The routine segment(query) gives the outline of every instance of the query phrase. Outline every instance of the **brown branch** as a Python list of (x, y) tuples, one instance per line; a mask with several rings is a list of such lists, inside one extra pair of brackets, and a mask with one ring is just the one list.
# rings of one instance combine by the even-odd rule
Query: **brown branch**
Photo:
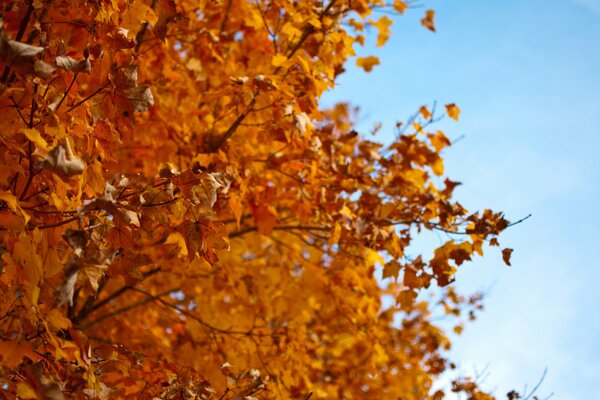
[(96, 95), (110, 84), (110, 81), (108, 81), (103, 85), (101, 86), (92, 93), (80, 101), (70, 107), (66, 112), (70, 112), (74, 109), (78, 107)]
[(181, 197), (177, 197), (170, 200), (165, 201), (157, 203), (142, 204), (141, 206), (144, 207), (153, 207), (170, 204), (179, 200), (181, 200)]
[[(127, 285), (122, 287), (105, 298), (97, 303), (93, 304), (97, 297), (90, 297), (86, 303), (79, 312), (72, 320), (74, 324), (82, 321), (91, 313), (107, 304), (111, 301), (120, 296), (126, 292), (134, 288), (136, 285)], [(142, 280), (136, 283), (136, 284), (161, 271), (161, 267), (157, 267), (147, 272), (142, 275)]]
[[(436, 224), (431, 225), (431, 227), (436, 230), (444, 232), (449, 234), (460, 235), (482, 235), (487, 233), (489, 232), (473, 231), (468, 230), (466, 231), (453, 231), (443, 228)], [(528, 219), (532, 216), (532, 214), (528, 214), (528, 215), (514, 222), (508, 224), (505, 229), (514, 226), (523, 222)]]
[(235, 132), (239, 126), (247, 116), (251, 112), (252, 108), (256, 101), (257, 94), (255, 94), (248, 106), (246, 110), (236, 118), (236, 119), (223, 135), (213, 144), (210, 147), (209, 153), (216, 152)]
[[(277, 226), (273, 227), (273, 230), (284, 231), (298, 230), (303, 231), (309, 231), (313, 230), (320, 231), (328, 231), (332, 229), (330, 227), (322, 226), (314, 226), (292, 225), (282, 226)], [(235, 232), (229, 233), (229, 238), (233, 238), (241, 236), (247, 233), (257, 231), (258, 228), (255, 226), (250, 226)]]
[(23, 122), (24, 122), (24, 124), (28, 126), (29, 124), (28, 122), (22, 113), (20, 108), (11, 95), (9, 98), (13, 104), (18, 113), (18, 114)]
[[(186, 316), (194, 320), (209, 329), (223, 334), (238, 335), (250, 336), (271, 337), (278, 335), (271, 333), (266, 334), (260, 333), (254, 333), (251, 331), (255, 328), (246, 331), (236, 330), (232, 330), (224, 329), (213, 326), (185, 309), (177, 305), (161, 299), (159, 298), (154, 299), (160, 303), (177, 311), (181, 314)], [(143, 290), (137, 288), (133, 288), (132, 290), (154, 298), (155, 296)]]
[(80, 327), (79, 329), (84, 330), (91, 326), (122, 313), (126, 312), (156, 300), (159, 300), (160, 297), (173, 293), (180, 289), (172, 289), (167, 291), (160, 293), (156, 295), (152, 295), (148, 294), (149, 297), (143, 300), (115, 310), (99, 317)]
[(72, 87), (78, 75), (79, 71), (76, 71), (74, 74), (72, 79), (62, 98), (61, 99), (56, 108), (54, 111), (57, 112), (66, 98)]
[[(22, 200), (27, 193), (30, 186), (35, 175), (33, 163), (33, 145), (31, 141), (28, 141), (28, 155), (29, 167), (28, 165), (29, 173), (28, 178), (21, 194), (18, 200)], [(38, 84), (35, 82), (32, 98), (28, 127), (31, 128), (33, 127), (33, 121), (35, 112), (37, 107), (36, 98), (38, 88)]]
[(19, 198), (19, 200), (22, 200), (26, 194), (32, 182), (34, 176), (33, 163), (33, 145), (31, 141), (28, 141), (28, 154), (29, 168), (29, 172), (27, 180)]
[[(29, 4), (25, 14), (23, 18), (20, 22), (19, 28), (16, 36), (14, 40), (18, 42), (21, 41), (34, 10), (33, 0), (30, 0)], [(7, 65), (4, 70), (2, 75), (1, 82), (4, 85), (8, 80), (11, 68)]]
[[(135, 51), (138, 52), (143, 42), (143, 38), (146, 32), (150, 25), (150, 23), (145, 21), (141, 28), (136, 35), (135, 40), (136, 40)], [(155, 9), (157, 4), (157, 0), (153, 0), (151, 6), (152, 10), (154, 10)]]
[[(315, 28), (311, 25), (307, 25), (298, 41), (290, 51), (287, 56), (288, 59), (291, 59), (293, 56), (301, 47), (311, 34), (315, 32)], [(337, 0), (331, 0), (325, 8), (320, 15), (320, 21), (326, 15), (333, 6)], [(282, 67), (280, 66), (276, 68), (275, 73), (279, 72)]]
[(224, 14), (220, 29), (220, 33), (218, 34), (222, 35), (225, 30), (227, 21), (229, 17), (229, 15), (233, 1), (231, 0), (227, 0), (227, 4), (226, 5)]
[(76, 216), (54, 223), (34, 226), (34, 228), (40, 229), (40, 230), (44, 229), (48, 229), (56, 227), (70, 223), (78, 220), (80, 216)]

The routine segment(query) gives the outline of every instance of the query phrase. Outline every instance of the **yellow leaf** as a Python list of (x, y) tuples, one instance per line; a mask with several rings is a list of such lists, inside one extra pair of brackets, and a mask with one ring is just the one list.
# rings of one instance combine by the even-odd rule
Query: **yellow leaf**
[(42, 279), (43, 275), (42, 261), (37, 251), (38, 243), (40, 243), (36, 240), (38, 235), (34, 235), (33, 241), (27, 233), (23, 233), (19, 235), (19, 241), (14, 245), (13, 256), (14, 260), (22, 266), (26, 283), (30, 284), (32, 287), (36, 287)]
[(435, 15), (435, 11), (433, 10), (427, 10), (424, 18), (421, 19), (421, 24), (426, 28), (434, 32), (436, 31), (434, 20)]
[(19, 206), (17, 198), (13, 195), (7, 192), (3, 191), (0, 194), (0, 201), (4, 201), (12, 211), (23, 216), (26, 225), (30, 221), (30, 216)]
[(345, 217), (349, 219), (353, 219), (354, 218), (354, 214), (352, 212), (347, 206), (342, 206), (344, 207), (340, 210), (340, 214)]
[(16, 393), (19, 398), (26, 399), (38, 399), (38, 398), (35, 392), (28, 384), (22, 382), (18, 382), (20, 383), (17, 383), (17, 389)]
[(22, 133), (32, 142), (36, 145), (36, 147), (45, 152), (49, 151), (48, 150), (48, 146), (47, 142), (43, 139), (40, 133), (37, 129), (33, 128), (31, 129), (21, 129), (21, 133)]
[(331, 236), (328, 243), (329, 243), (330, 246), (333, 245), (337, 244), (339, 242), (341, 235), (341, 225), (338, 223), (336, 223)]
[(399, 13), (402, 14), (403, 14), (408, 7), (408, 6), (404, 1), (400, 0), (394, 0), (393, 5), (394, 10)]
[(231, 193), (229, 199), (228, 198), (228, 203), (235, 217), (238, 229), (239, 229), (241, 220), (243, 213), (243, 205), (239, 196), (240, 195), (234, 194), (236, 193)]
[(60, 310), (55, 308), (50, 311), (46, 316), (47, 321), (49, 322), (51, 326), (58, 330), (70, 328), (72, 324), (70, 319), (63, 315)]
[(440, 158), (439, 158), (431, 165), (432, 171), (433, 171), (435, 175), (440, 176), (444, 173), (444, 167), (443, 160)]
[(378, 29), (377, 42), (377, 47), (383, 46), (387, 41), (391, 35), (391, 31), (390, 27), (393, 23), (391, 19), (386, 16), (382, 16), (377, 22), (371, 23)]
[(288, 59), (285, 55), (279, 54), (277, 54), (273, 56), (272, 61), (272, 65), (276, 67), (282, 66)]
[(127, 8), (122, 15), (121, 27), (133, 31), (137, 32), (143, 22), (147, 22), (154, 25), (157, 22), (158, 18), (152, 9), (141, 0), (136, 1), (128, 2)]
[(180, 249), (180, 252), (182, 256), (188, 256), (188, 251), (185, 239), (182, 234), (178, 232), (175, 232), (170, 234), (167, 238), (165, 242), (165, 244), (177, 244)]
[(292, 24), (288, 22), (282, 27), (281, 32), (286, 35), (291, 39), (296, 38), (294, 37), (299, 37), (302, 35), (302, 31), (298, 29)]
[(438, 130), (435, 135), (431, 134), (430, 139), (431, 143), (437, 152), (439, 152), (446, 147), (450, 146), (451, 144), (450, 140), (448, 139), (442, 131)]
[(448, 116), (456, 121), (458, 121), (460, 112), (461, 112), (460, 108), (453, 103), (445, 105)]
[(375, 65), (379, 65), (380, 63), (379, 59), (377, 57), (373, 56), (368, 56), (370, 57), (361, 57), (357, 58), (356, 63), (357, 66), (363, 68), (366, 72), (370, 72), (373, 68)]
[(374, 265), (377, 263), (381, 264), (381, 265), (385, 264), (385, 261), (381, 254), (377, 251), (371, 249), (367, 249), (367, 254), (366, 259), (367, 265)]

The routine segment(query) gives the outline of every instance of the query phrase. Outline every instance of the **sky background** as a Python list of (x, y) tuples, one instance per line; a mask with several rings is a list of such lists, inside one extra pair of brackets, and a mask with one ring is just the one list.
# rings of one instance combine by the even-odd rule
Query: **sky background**
[[(414, 113), (420, 105), (455, 103), (463, 110), (458, 123), (447, 119), (437, 125), (452, 139), (466, 136), (444, 153), (447, 175), (464, 183), (455, 190), (455, 198), (470, 210), (488, 208), (503, 210), (512, 221), (533, 213), (532, 217), (501, 235), (501, 246), (514, 248), (511, 268), (504, 266), (497, 248), (459, 270), (456, 284), (465, 293), (492, 287), (485, 301), (486, 310), (453, 341), (452, 357), (466, 374), (486, 368), (489, 372), (483, 386), (501, 398), (512, 388), (534, 387), (546, 367), (549, 371), (538, 393), (542, 398), (554, 392), (553, 399), (597, 399), (600, 368), (600, 276), (598, 235), (600, 199), (599, 123), (600, 113), (600, 0), (424, 0), (423, 5), (436, 10), (437, 34), (424, 29), (418, 24), (426, 8), (409, 11), (405, 16), (394, 18), (393, 36), (384, 48), (368, 47), (359, 54), (380, 56), (382, 64), (367, 74), (350, 65), (333, 92), (325, 94), (322, 105), (345, 100), (361, 107), (360, 130), (366, 133), (378, 122), (384, 123), (380, 140), (392, 141), (394, 123)], [(427, 251), (447, 239), (430, 235), (418, 240), (418, 250)]]

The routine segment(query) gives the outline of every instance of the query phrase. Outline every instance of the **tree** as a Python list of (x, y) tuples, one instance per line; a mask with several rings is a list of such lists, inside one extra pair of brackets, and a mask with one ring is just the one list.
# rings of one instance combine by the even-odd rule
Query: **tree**
[[(319, 95), (332, 86), (368, 27), (376, 28), (378, 46), (389, 38), (391, 21), (387, 16), (374, 17), (373, 9), (403, 13), (410, 3), (397, 0), (388, 6), (378, 0), (272, 0), (191, 1), (187, 0), (69, 1), (19, 0), (2, 2), (0, 104), (0, 235), (2, 254), (0, 282), (0, 397), (52, 399), (306, 398), (441, 399), (444, 394), (431, 388), (436, 378), (452, 364), (443, 355), (451, 342), (431, 318), (435, 308), (457, 319), (457, 329), (481, 307), (479, 296), (463, 297), (450, 286), (457, 267), (483, 251), (484, 244), (498, 245), (497, 235), (510, 225), (500, 212), (469, 212), (451, 198), (456, 182), (443, 178), (442, 150), (451, 144), (442, 131), (428, 131), (436, 118), (426, 106), (398, 130), (397, 139), (389, 147), (364, 139), (352, 127), (352, 109), (343, 103), (327, 110), (319, 108)], [(452, 237), (429, 258), (406, 254), (412, 237), (423, 230), (442, 230)], [(461, 380), (451, 389), (477, 399), (489, 398), (470, 380)], [(423, 300), (417, 295), (432, 284), (442, 288), (438, 301)], [(380, 62), (374, 56), (355, 60), (367, 71)], [(421, 23), (434, 31), (434, 13), (429, 9)], [(458, 120), (459, 107), (449, 103), (446, 114)], [(395, 304), (382, 306), (383, 295), (395, 298)], [(508, 265), (511, 250), (502, 251)]]

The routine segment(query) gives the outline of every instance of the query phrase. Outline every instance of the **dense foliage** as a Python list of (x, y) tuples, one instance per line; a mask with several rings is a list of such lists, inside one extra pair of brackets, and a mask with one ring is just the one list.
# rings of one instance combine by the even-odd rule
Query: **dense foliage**
[[(431, 385), (451, 364), (443, 357), (451, 342), (431, 318), (434, 308), (456, 319), (456, 331), (481, 307), (478, 296), (464, 298), (448, 286), (457, 268), (488, 244), (498, 246), (496, 235), (510, 224), (500, 214), (488, 210), (471, 214), (450, 197), (457, 183), (445, 178), (441, 151), (451, 144), (442, 131), (429, 131), (436, 117), (426, 106), (397, 129), (397, 139), (387, 148), (353, 131), (351, 109), (343, 103), (327, 110), (319, 108), (318, 98), (332, 86), (369, 26), (377, 31), (377, 45), (385, 44), (393, 21), (380, 10), (402, 14), (410, 2), (371, 0), (89, 0), (2, 1), (0, 37), (0, 250), (0, 398), (77, 399), (211, 398), (216, 399), (441, 399), (445, 394)], [(413, 236), (423, 230), (450, 231), (452, 237), (429, 256), (410, 257), (406, 252)], [(449, 391), (466, 392), (470, 398), (487, 399), (470, 379), (455, 381)], [(417, 294), (431, 285), (442, 287), (438, 300), (422, 300)], [(354, 61), (368, 71), (380, 62), (373, 56)], [(426, 11), (421, 24), (435, 31), (433, 10)], [(458, 120), (459, 107), (448, 103), (445, 113)], [(502, 252), (507, 264), (511, 249)], [(396, 300), (382, 304), (384, 295)]]

